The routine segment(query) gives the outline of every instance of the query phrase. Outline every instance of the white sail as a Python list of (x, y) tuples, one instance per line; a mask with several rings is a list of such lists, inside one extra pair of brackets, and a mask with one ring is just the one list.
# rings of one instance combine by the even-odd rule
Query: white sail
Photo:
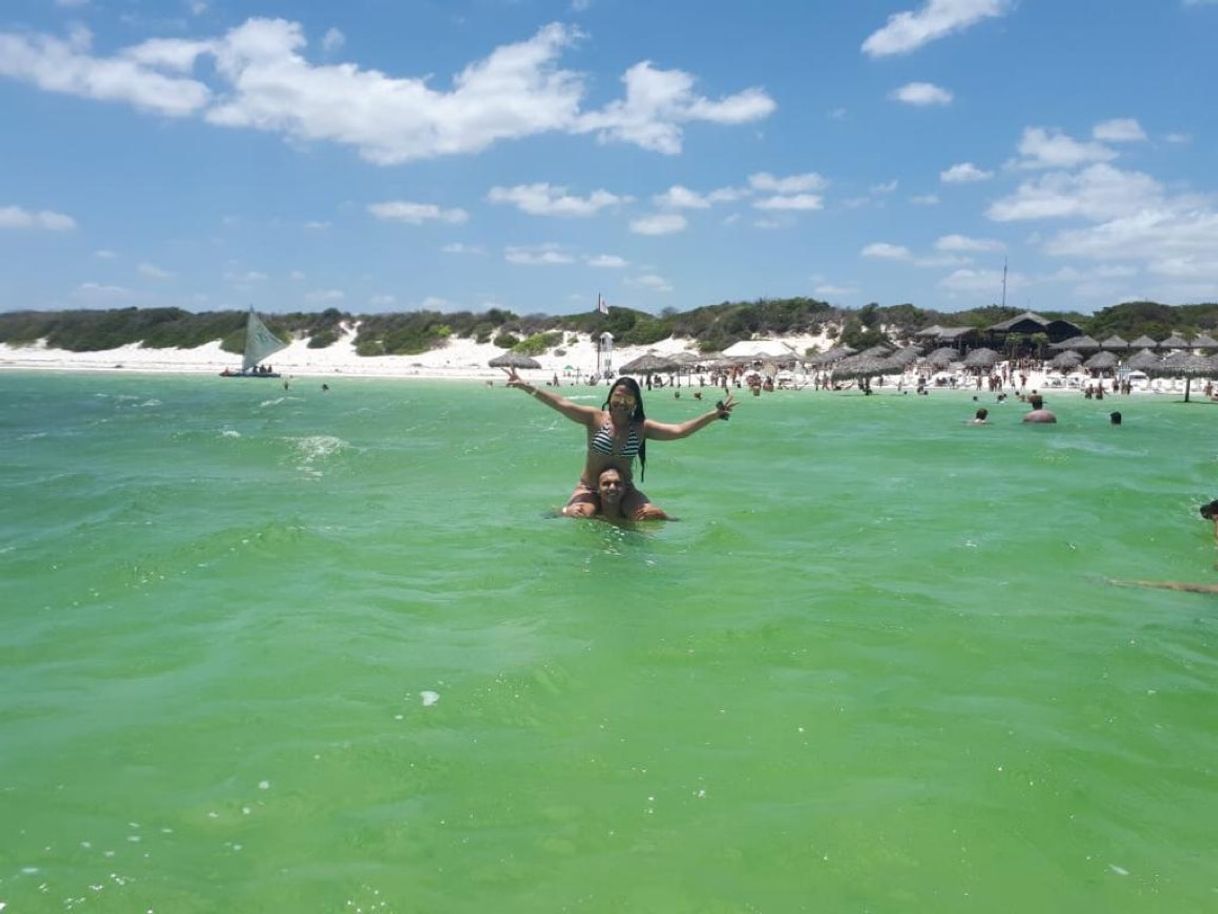
[(248, 317), (243, 363), (243, 371), (248, 372), (262, 360), (270, 355), (287, 347), (288, 343), (284, 342), (272, 334), (255, 313), (251, 307)]

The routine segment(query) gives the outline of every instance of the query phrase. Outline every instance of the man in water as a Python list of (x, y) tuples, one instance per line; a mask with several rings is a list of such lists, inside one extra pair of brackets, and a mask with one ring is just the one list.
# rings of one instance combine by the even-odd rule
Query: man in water
[[(596, 514), (613, 521), (628, 520), (622, 509), (622, 500), (626, 490), (626, 485), (621, 473), (616, 467), (607, 467), (598, 477), (597, 485), (598, 507)], [(651, 510), (645, 519), (667, 519), (667, 515), (660, 509), (651, 506)]]
[(1029, 395), (1028, 402), (1033, 409), (1022, 417), (1022, 422), (1027, 423), (1057, 423), (1057, 417), (1050, 411), (1044, 408), (1043, 398), (1039, 394)]
[(988, 410), (985, 408), (979, 408), (976, 412), (974, 418), (967, 424), (974, 425), (979, 425), (988, 424)]

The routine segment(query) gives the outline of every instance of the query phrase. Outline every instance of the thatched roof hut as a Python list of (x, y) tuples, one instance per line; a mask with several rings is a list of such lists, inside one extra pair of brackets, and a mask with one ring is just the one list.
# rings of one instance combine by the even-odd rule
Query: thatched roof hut
[(657, 373), (665, 373), (678, 371), (682, 367), (680, 363), (669, 357), (648, 353), (634, 359), (620, 367), (619, 372), (623, 374), (638, 374), (647, 375)]
[(999, 353), (991, 349), (982, 347), (969, 352), (964, 361), (965, 368), (992, 368), (999, 361), (1000, 357)]
[(1158, 366), (1161, 360), (1160, 356), (1149, 349), (1143, 349), (1125, 361), (1125, 367), (1130, 369), (1148, 371)]
[(1113, 352), (1107, 351), (1100, 351), (1086, 360), (1082, 366), (1088, 370), (1107, 371), (1114, 369), (1118, 362), (1118, 358)]
[(542, 365), (534, 359), (522, 354), (508, 351), (487, 361), (488, 366), (498, 368), (533, 369), (540, 369)]
[(1074, 350), (1067, 350), (1055, 356), (1049, 363), (1050, 367), (1055, 369), (1068, 371), (1077, 367), (1083, 362), (1083, 356)]

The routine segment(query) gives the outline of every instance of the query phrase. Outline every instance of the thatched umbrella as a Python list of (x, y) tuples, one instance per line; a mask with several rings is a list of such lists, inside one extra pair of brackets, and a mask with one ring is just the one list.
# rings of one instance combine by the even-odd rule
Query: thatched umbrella
[(1101, 351), (1090, 357), (1083, 363), (1083, 367), (1089, 370), (1104, 371), (1109, 371), (1114, 369), (1118, 362), (1118, 358), (1114, 353), (1106, 351)]
[(1072, 349), (1080, 352), (1097, 350), (1101, 348), (1101, 344), (1090, 336), (1083, 335), (1071, 338), (1061, 342), (1053, 344), (1049, 347), (1055, 350), (1065, 350)]
[(859, 356), (875, 357), (880, 359), (889, 357), (894, 352), (894, 347), (884, 344), (877, 344), (866, 349), (858, 353)]
[(1165, 349), (1185, 349), (1189, 348), (1189, 343), (1185, 340), (1177, 333), (1173, 333), (1170, 337), (1159, 344), (1160, 348)]
[(1125, 361), (1125, 367), (1129, 369), (1147, 371), (1156, 368), (1159, 364), (1161, 360), (1160, 356), (1150, 350), (1145, 348)]
[(647, 353), (621, 366), (619, 370), (620, 374), (637, 374), (648, 375), (656, 373), (671, 373), (680, 369), (682, 365), (668, 357)]
[(1154, 349), (1158, 347), (1158, 342), (1146, 335), (1142, 335), (1130, 343), (1130, 348)]
[(1130, 348), (1130, 344), (1120, 336), (1115, 334), (1102, 341), (1101, 347), (1106, 350), (1126, 350)]
[(1185, 402), (1189, 402), (1189, 396), (1192, 377), (1203, 377), (1218, 374), (1218, 366), (1213, 359), (1191, 352), (1178, 352), (1170, 355), (1153, 368), (1150, 372), (1163, 377), (1184, 377), (1186, 381), (1185, 396)]
[(872, 377), (901, 370), (892, 367), (887, 360), (876, 356), (860, 353), (842, 360), (833, 366), (833, 379), (846, 378)]
[(951, 347), (943, 347), (933, 350), (924, 360), (933, 367), (938, 368), (945, 368), (961, 358), (957, 350)]
[(1218, 341), (1206, 333), (1201, 333), (1189, 342), (1192, 349), (1218, 349)]
[(1083, 356), (1074, 350), (1068, 350), (1057, 354), (1049, 363), (1051, 368), (1068, 371), (1076, 367), (1083, 362)]
[(855, 350), (848, 346), (834, 347), (822, 353), (816, 353), (805, 358), (805, 364), (814, 367), (822, 367), (832, 364), (856, 353)]
[(982, 347), (969, 352), (964, 361), (965, 368), (992, 368), (999, 361), (1000, 357), (999, 353), (991, 349)]
[(896, 350), (889, 358), (889, 362), (903, 370), (919, 358), (919, 351), (917, 347), (907, 347)]
[(495, 368), (534, 369), (540, 369), (542, 365), (534, 359), (519, 353), (508, 351), (489, 360), (488, 365)]

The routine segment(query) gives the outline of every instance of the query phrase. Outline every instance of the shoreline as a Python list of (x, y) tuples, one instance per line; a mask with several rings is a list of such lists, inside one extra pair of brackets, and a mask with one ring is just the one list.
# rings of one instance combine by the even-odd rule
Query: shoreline
[[(449, 345), (417, 355), (363, 356), (356, 354), (350, 335), (323, 349), (308, 349), (307, 340), (296, 340), (266, 361), (282, 376), (275, 380), (312, 379), (316, 380), (361, 379), (486, 382), (503, 382), (505, 372), (486, 363), (504, 351), (490, 343), (480, 344), (465, 338), (452, 339)], [(240, 356), (221, 350), (218, 340), (190, 349), (147, 349), (137, 343), (103, 351), (81, 352), (47, 348), (44, 343), (17, 347), (0, 343), (0, 371), (198, 375), (220, 376), (223, 371), (239, 368)], [(537, 356), (541, 368), (522, 370), (522, 376), (537, 382), (558, 378), (561, 386), (590, 386), (586, 378), (598, 368), (598, 353), (590, 337), (581, 336), (568, 346)], [(666, 355), (689, 351), (688, 340), (669, 338), (645, 347), (622, 347), (608, 355), (612, 365), (622, 365), (647, 352)], [(1082, 396), (1082, 385), (1043, 371), (1028, 372), (1027, 392), (1037, 390), (1047, 397), (1066, 394)], [(1164, 379), (1140, 383), (1134, 394), (1178, 394), (1184, 391), (1183, 379)], [(877, 391), (896, 392), (898, 383), (912, 393), (918, 372), (916, 368), (901, 375), (887, 375), (888, 384), (873, 384)], [(929, 385), (929, 391), (974, 394), (993, 394), (985, 384), (979, 390), (970, 383), (954, 387)], [(794, 336), (783, 340), (798, 353), (812, 346), (826, 346), (826, 339)], [(1198, 400), (1203, 399), (1204, 379), (1194, 379), (1192, 390)], [(811, 389), (811, 375), (796, 375), (799, 390)], [(683, 377), (680, 386), (687, 387), (692, 378)], [(600, 366), (605, 366), (606, 356), (601, 353)], [(1007, 385), (1003, 391), (1018, 390)]]

